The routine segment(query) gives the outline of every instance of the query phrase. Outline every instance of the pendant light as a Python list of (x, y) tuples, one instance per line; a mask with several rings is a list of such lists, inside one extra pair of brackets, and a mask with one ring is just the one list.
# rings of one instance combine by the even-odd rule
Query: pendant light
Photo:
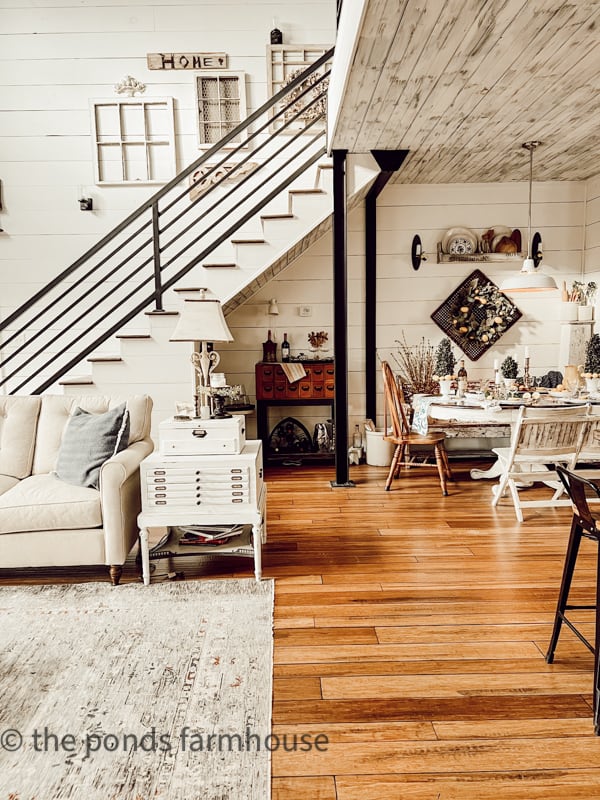
[(531, 232), (533, 165), (533, 154), (535, 150), (542, 142), (536, 141), (523, 142), (523, 147), (529, 151), (529, 191), (527, 253), (520, 272), (513, 274), (505, 279), (500, 286), (500, 292), (533, 292), (557, 290), (557, 285), (553, 278), (539, 271), (539, 264), (541, 260), (541, 254), (537, 251), (542, 240), (537, 233), (532, 240)]

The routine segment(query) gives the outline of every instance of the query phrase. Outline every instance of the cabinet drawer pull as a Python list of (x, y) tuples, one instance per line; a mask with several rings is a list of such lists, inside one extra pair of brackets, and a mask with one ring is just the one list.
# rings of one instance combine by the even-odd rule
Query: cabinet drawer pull
[(192, 435), (197, 438), (204, 438), (207, 434), (207, 430), (199, 428), (197, 428), (192, 430)]

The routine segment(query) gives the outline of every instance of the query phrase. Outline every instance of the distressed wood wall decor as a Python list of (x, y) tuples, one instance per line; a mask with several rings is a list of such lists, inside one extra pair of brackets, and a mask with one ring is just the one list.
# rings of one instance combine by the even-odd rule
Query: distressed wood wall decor
[[(247, 162), (241, 166), (233, 162), (227, 162), (213, 170), (213, 164), (205, 164), (199, 168), (189, 176), (189, 183), (191, 187), (189, 194), (190, 202), (204, 194), (214, 184), (223, 181), (233, 181), (247, 174), (260, 165), (256, 162)], [(234, 174), (229, 173), (235, 170)], [(207, 178), (207, 173), (210, 173)]]
[(474, 270), (431, 315), (432, 320), (439, 326), (450, 339), (456, 343), (469, 359), (476, 361), (490, 347), (521, 317), (522, 313), (506, 295), (502, 294), (497, 286), (479, 270)]
[(228, 57), (226, 53), (147, 53), (147, 64), (149, 69), (176, 70), (223, 69), (227, 68)]

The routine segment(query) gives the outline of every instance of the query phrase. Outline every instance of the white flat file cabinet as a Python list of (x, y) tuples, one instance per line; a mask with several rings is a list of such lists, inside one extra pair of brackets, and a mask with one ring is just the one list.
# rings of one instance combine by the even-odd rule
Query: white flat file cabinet
[(261, 580), (261, 544), (266, 541), (266, 486), (263, 481), (262, 441), (248, 439), (241, 453), (233, 455), (218, 455), (168, 456), (155, 451), (141, 463), (142, 510), (138, 518), (143, 577), (144, 585), (150, 584), (150, 557), (148, 529), (156, 527), (165, 527), (237, 524), (247, 526), (240, 535), (221, 545), (177, 545), (172, 536), (160, 547), (154, 558), (164, 555), (241, 555), (253, 557), (256, 580)]

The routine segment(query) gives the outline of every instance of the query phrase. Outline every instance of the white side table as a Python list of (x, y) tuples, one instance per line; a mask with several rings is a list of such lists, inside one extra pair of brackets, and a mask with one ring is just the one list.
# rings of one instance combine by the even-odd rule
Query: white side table
[(262, 572), (261, 546), (266, 540), (266, 486), (263, 482), (262, 455), (262, 441), (250, 440), (239, 455), (224, 455), (166, 456), (156, 452), (145, 458), (140, 467), (142, 502), (142, 510), (138, 518), (143, 580), (145, 585), (150, 584), (149, 528), (202, 525), (238, 524), (251, 526), (251, 540), (244, 532), (224, 545), (185, 545), (185, 554), (218, 556), (223, 555), (239, 555), (253, 557), (256, 580), (260, 581)]

